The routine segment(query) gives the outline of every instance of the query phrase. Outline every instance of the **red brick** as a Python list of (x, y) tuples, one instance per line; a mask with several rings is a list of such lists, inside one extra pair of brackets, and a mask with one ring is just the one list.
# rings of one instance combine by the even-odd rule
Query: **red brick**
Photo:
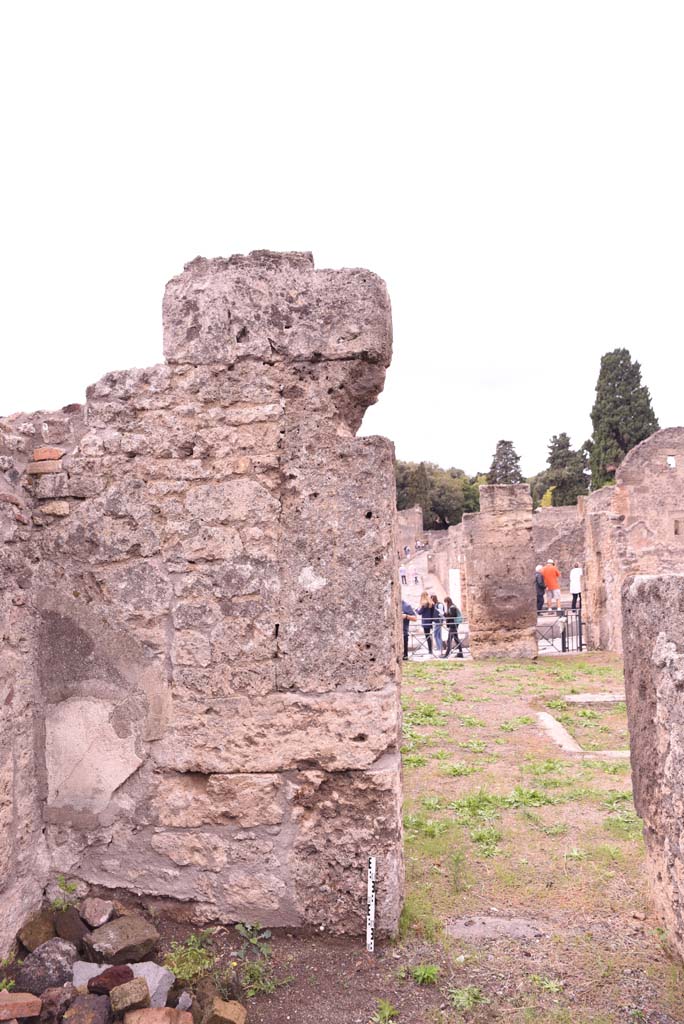
[(66, 451), (58, 447), (43, 446), (34, 449), (32, 457), (33, 461), (57, 460), (62, 458)]
[(55, 474), (61, 472), (62, 468), (62, 464), (61, 460), (57, 461), (53, 460), (47, 460), (30, 463), (28, 464), (26, 472), (29, 474)]
[(41, 1009), (41, 1000), (37, 996), (26, 993), (2, 991), (0, 995), (0, 1021), (9, 1021), (15, 1018), (32, 1017), (39, 1016)]

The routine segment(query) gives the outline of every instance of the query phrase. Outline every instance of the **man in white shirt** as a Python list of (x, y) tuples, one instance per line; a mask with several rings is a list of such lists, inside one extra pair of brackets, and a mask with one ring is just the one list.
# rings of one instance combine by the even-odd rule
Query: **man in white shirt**
[(581, 583), (583, 572), (582, 568), (578, 565), (580, 564), (576, 562), (570, 572), (570, 590), (572, 597), (572, 610), (576, 610), (578, 599), (581, 608)]

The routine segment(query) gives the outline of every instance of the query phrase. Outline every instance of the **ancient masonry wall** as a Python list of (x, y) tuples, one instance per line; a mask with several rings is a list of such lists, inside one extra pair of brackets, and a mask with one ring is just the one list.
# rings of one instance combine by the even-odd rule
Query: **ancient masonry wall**
[(532, 540), (532, 501), (528, 484), (515, 485), (483, 485), (480, 489), (480, 512), (464, 514), (462, 525), (462, 548), (466, 566), (467, 611), (470, 629), (470, 644), (473, 657), (537, 658), (536, 618), (532, 584), (534, 577), (534, 552)]
[(254, 253), (247, 257), (195, 261), (168, 285), (164, 302), (164, 365), (108, 375), (88, 390), (86, 407), (0, 420), (2, 566), (0, 604), (3, 628), (0, 772), (0, 848), (3, 852), (1, 949), (38, 899), (49, 873), (65, 872), (101, 887), (130, 889), (196, 922), (250, 920), (272, 925), (318, 925), (337, 932), (359, 933), (365, 926), (365, 866), (369, 853), (379, 857), (378, 928), (390, 932), (397, 927), (403, 881), (399, 744), (399, 605), (392, 445), (384, 439), (354, 437), (366, 408), (380, 393), (391, 352), (390, 306), (383, 282), (365, 270), (315, 271), (309, 254)]
[(621, 592), (624, 581), (631, 575), (683, 571), (684, 567), (684, 428), (669, 428), (657, 432), (628, 453), (618, 469), (615, 485), (596, 491), (580, 502), (580, 513), (584, 522), (586, 551), (583, 601), (591, 647), (621, 652), (623, 631)]
[(423, 512), (421, 506), (414, 506), (413, 508), (399, 511), (397, 515), (399, 546), (401, 554), (401, 558), (404, 558), (403, 548), (406, 546), (410, 547), (412, 555), (414, 552), (416, 539), (423, 539), (424, 532), (423, 525)]
[(553, 559), (562, 573), (562, 587), (569, 588), (569, 573), (576, 561), (582, 567), (585, 560), (585, 547), (584, 524), (575, 506), (540, 508), (535, 510), (533, 516), (533, 543), (536, 563), (544, 564), (549, 559)]
[(647, 854), (646, 867), (654, 904), (674, 947), (684, 958), (684, 876), (682, 872), (682, 846), (684, 842), (684, 785), (684, 709), (682, 705), (682, 690), (684, 680), (684, 574), (656, 576), (635, 576), (623, 584), (624, 646), (625, 679), (635, 806), (643, 821)]

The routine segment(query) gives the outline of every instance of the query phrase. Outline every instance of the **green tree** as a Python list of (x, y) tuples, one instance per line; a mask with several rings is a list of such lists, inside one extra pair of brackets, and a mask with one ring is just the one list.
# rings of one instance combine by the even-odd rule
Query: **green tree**
[(479, 481), (474, 478), (468, 478), (461, 469), (453, 467), (446, 470), (432, 463), (409, 463), (397, 461), (396, 470), (397, 508), (401, 510), (419, 505), (423, 510), (424, 529), (445, 529), (460, 522), (464, 512), (477, 511), (479, 507)]
[(487, 484), (512, 484), (519, 483), (523, 480), (519, 464), (520, 460), (511, 441), (499, 440), (497, 445), (487, 477)]
[(549, 487), (553, 487), (553, 495), (552, 502), (553, 506), (562, 506), (575, 504), (579, 495), (587, 493), (588, 481), (585, 474), (586, 464), (586, 458), (583, 450), (575, 451), (571, 448), (570, 437), (564, 432), (551, 438), (549, 445), (547, 478)]
[(648, 388), (641, 383), (641, 364), (632, 360), (629, 351), (624, 348), (618, 348), (602, 356), (594, 405), (591, 413), (593, 436), (588, 447), (592, 488), (596, 489), (613, 481), (615, 470), (628, 451), (660, 428), (651, 404)]

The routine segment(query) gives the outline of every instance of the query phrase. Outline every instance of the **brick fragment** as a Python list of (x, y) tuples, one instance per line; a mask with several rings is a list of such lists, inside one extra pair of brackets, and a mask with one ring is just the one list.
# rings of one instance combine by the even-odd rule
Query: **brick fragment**
[(49, 461), (42, 461), (29, 463), (26, 470), (27, 474), (34, 475), (51, 474), (55, 474), (62, 471), (62, 460), (51, 460)]
[(34, 462), (40, 461), (57, 460), (61, 459), (65, 454), (65, 450), (56, 447), (46, 446), (42, 446), (34, 449), (32, 457)]
[(1, 991), (0, 996), (0, 1021), (9, 1021), (15, 1018), (32, 1017), (39, 1016), (41, 1009), (41, 1001), (39, 997), (28, 993)]

